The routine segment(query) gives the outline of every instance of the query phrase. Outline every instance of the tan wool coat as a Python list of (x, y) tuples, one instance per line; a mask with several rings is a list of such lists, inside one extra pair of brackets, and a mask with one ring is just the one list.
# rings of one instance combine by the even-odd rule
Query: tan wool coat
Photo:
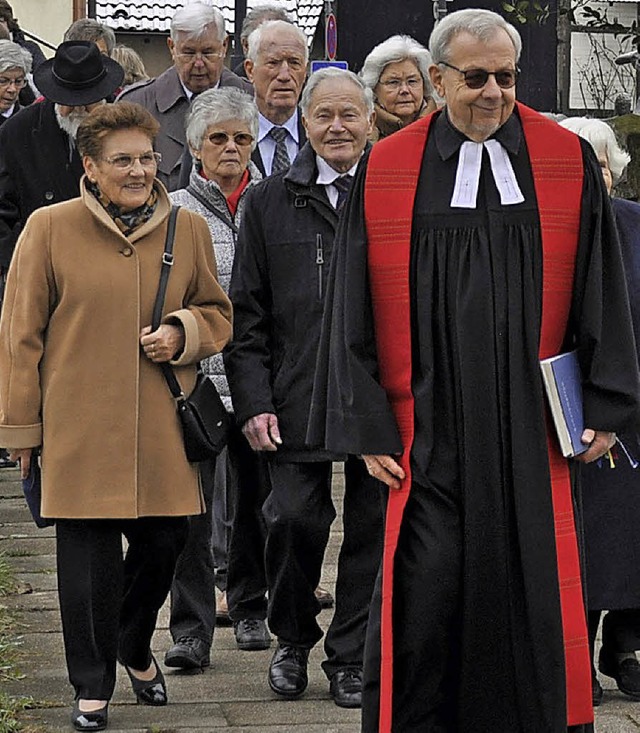
[[(97, 200), (83, 188), (83, 197), (34, 211), (22, 232), (9, 270), (0, 324), (0, 445), (10, 448), (42, 447), (42, 515), (57, 518), (125, 518), (190, 515), (204, 511), (197, 468), (186, 460), (175, 405), (159, 368), (145, 357), (139, 343), (140, 330), (151, 323), (170, 206), (166, 191), (159, 185), (159, 202), (152, 218), (127, 238), (122, 234)], [(202, 217), (185, 209), (179, 211), (174, 248), (175, 261), (169, 277), (162, 322), (181, 322), (186, 335), (185, 348), (173, 366), (186, 393), (194, 386), (197, 361), (220, 351), (231, 337), (231, 304), (216, 280), (216, 268), (208, 226)]]

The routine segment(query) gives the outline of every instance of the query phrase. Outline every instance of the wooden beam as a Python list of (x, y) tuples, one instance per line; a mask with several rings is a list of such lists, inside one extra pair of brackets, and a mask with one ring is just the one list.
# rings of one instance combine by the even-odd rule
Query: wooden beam
[(86, 0), (73, 0), (73, 21), (80, 19), (85, 18), (87, 14), (86, 11)]

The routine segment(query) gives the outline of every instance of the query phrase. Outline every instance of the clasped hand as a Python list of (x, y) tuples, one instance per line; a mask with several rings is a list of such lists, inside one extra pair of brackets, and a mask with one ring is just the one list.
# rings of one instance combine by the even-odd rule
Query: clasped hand
[(161, 324), (157, 330), (152, 332), (151, 326), (144, 327), (140, 333), (140, 343), (146, 356), (154, 363), (168, 362), (174, 358), (176, 354), (184, 348), (185, 340), (185, 336), (182, 327), (170, 324)]

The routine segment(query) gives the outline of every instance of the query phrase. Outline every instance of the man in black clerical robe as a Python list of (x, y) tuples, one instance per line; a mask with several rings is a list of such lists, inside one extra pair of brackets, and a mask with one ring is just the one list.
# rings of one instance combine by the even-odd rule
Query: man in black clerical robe
[(582, 370), (587, 451), (578, 460), (592, 461), (607, 451), (619, 430), (637, 419), (639, 383), (619, 246), (601, 173), (588, 146), (514, 100), (521, 41), (516, 30), (491, 11), (464, 9), (440, 21), (431, 37), (432, 81), (446, 108), (377, 144), (359, 168), (335, 247), (308, 439), (324, 439), (327, 449), (362, 454), (371, 473), (389, 485), (385, 555), (369, 620), (363, 694), (363, 732), (372, 733), (557, 733), (592, 729), (591, 689), (570, 466), (559, 454), (545, 407), (538, 358), (576, 348)]

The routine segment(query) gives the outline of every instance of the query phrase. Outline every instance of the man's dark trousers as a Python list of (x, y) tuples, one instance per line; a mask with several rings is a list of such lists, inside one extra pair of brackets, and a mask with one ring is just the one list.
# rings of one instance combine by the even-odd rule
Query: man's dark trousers
[[(268, 530), (265, 558), (269, 591), (269, 626), (281, 643), (307, 648), (312, 648), (323, 635), (316, 621), (320, 608), (314, 592), (320, 580), (322, 564), (332, 522), (336, 515), (331, 496), (332, 462), (279, 463), (273, 460), (268, 463), (271, 491), (263, 508)], [(344, 538), (339, 557), (335, 613), (325, 641), (326, 659), (322, 667), (329, 678), (340, 669), (362, 667), (365, 635), (369, 608), (382, 551), (382, 491), (380, 483), (368, 475), (362, 460), (350, 456), (345, 464), (345, 485), (343, 514)]]

